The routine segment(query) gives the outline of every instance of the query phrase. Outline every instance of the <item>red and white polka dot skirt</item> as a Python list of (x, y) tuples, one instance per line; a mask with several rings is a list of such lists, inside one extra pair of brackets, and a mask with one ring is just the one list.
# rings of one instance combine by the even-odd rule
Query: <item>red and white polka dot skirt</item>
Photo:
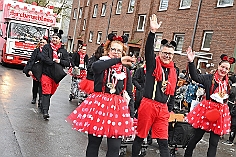
[(88, 98), (69, 115), (66, 120), (72, 124), (72, 128), (79, 131), (95, 135), (93, 136), (102, 137), (117, 138), (128, 137), (134, 134), (133, 120), (130, 116), (129, 110), (127, 105), (123, 98), (119, 95), (104, 93), (96, 92), (89, 95)]
[[(186, 118), (187, 121), (195, 128), (200, 128), (206, 131), (211, 131), (215, 133), (215, 134), (222, 135), (227, 134), (230, 130), (231, 123), (231, 119), (228, 106), (227, 104), (222, 104), (208, 100), (204, 100), (198, 104), (191, 112), (189, 112)], [(206, 117), (206, 112), (210, 110), (211, 109), (217, 109), (220, 113), (220, 117), (215, 121), (209, 121)]]

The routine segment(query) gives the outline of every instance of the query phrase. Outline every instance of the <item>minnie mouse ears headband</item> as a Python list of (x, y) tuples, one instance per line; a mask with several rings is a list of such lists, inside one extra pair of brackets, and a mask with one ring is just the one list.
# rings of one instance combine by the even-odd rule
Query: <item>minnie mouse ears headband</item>
[(164, 46), (176, 48), (177, 45), (175, 41), (173, 41), (169, 42), (168, 40), (164, 39), (161, 41), (162, 46), (163, 45)]
[(113, 41), (121, 41), (123, 43), (127, 43), (128, 41), (128, 37), (124, 35), (122, 36), (116, 36), (115, 34), (111, 33), (108, 35), (108, 40)]
[(54, 29), (54, 33), (53, 36), (58, 36), (61, 40), (61, 35), (64, 33), (63, 30)]
[(234, 57), (230, 57), (230, 59), (226, 54), (222, 54), (220, 57), (222, 61), (226, 61), (230, 63), (231, 64), (235, 63), (235, 58)]

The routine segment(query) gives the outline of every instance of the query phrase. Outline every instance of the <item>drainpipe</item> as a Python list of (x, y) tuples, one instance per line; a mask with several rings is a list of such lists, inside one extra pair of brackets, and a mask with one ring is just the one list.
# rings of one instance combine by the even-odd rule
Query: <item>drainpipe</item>
[(71, 53), (73, 48), (75, 37), (75, 35), (77, 27), (78, 20), (80, 7), (80, 0), (78, 1), (77, 14), (76, 19), (75, 26), (73, 34), (72, 42), (71, 43), (70, 51)]
[(198, 10), (197, 13), (195, 22), (194, 27), (193, 33), (191, 41), (191, 45), (189, 45), (193, 48), (195, 36), (196, 35), (196, 31), (198, 23), (200, 12), (201, 8), (202, 0), (199, 0)]
[[(112, 12), (112, 11), (114, 0), (112, 0), (112, 3), (110, 7), (110, 12), (108, 20), (108, 26), (106, 32), (106, 38), (108, 36), (109, 26), (110, 28), (110, 23)], [(106, 42), (106, 39), (105, 40)]]

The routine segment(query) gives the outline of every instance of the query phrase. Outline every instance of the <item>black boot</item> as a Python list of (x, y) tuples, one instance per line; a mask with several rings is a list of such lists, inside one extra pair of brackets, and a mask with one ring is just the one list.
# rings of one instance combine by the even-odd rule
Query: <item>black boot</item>
[(42, 103), (43, 117), (45, 120), (49, 118), (49, 114), (48, 114), (50, 103), (50, 97), (52, 97), (48, 94), (43, 94), (42, 99)]
[(43, 118), (46, 120), (48, 120), (49, 117), (48, 110), (43, 110)]
[(31, 104), (36, 104), (36, 98), (33, 98), (31, 102)]

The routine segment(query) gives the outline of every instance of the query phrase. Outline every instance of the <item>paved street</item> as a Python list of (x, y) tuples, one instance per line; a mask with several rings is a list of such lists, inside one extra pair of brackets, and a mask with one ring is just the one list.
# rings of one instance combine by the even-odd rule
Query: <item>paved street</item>
[[(35, 104), (31, 104), (32, 95), (31, 93), (32, 79), (25, 76), (20, 68), (4, 67), (0, 65), (0, 114), (1, 118), (0, 123), (0, 156), (3, 157), (85, 157), (85, 153), (87, 142), (87, 135), (73, 130), (69, 124), (65, 122), (66, 117), (77, 107), (77, 100), (68, 101), (68, 97), (70, 92), (70, 87), (71, 79), (69, 75), (61, 82), (59, 87), (52, 99), (49, 113), (50, 117), (50, 121), (44, 121)], [(222, 140), (221, 140), (218, 148), (217, 157), (236, 157), (236, 145), (232, 146), (226, 146), (221, 144)], [(194, 157), (205, 157), (208, 145), (208, 138), (209, 134), (206, 134), (201, 142), (197, 146)], [(147, 155), (144, 157), (158, 157), (158, 146), (153, 139), (154, 144), (148, 148)], [(106, 140), (104, 139), (100, 148), (99, 157), (105, 157), (106, 147)], [(183, 157), (183, 149), (180, 148), (177, 153), (177, 157)], [(126, 157), (130, 157), (131, 147), (129, 144)]]

